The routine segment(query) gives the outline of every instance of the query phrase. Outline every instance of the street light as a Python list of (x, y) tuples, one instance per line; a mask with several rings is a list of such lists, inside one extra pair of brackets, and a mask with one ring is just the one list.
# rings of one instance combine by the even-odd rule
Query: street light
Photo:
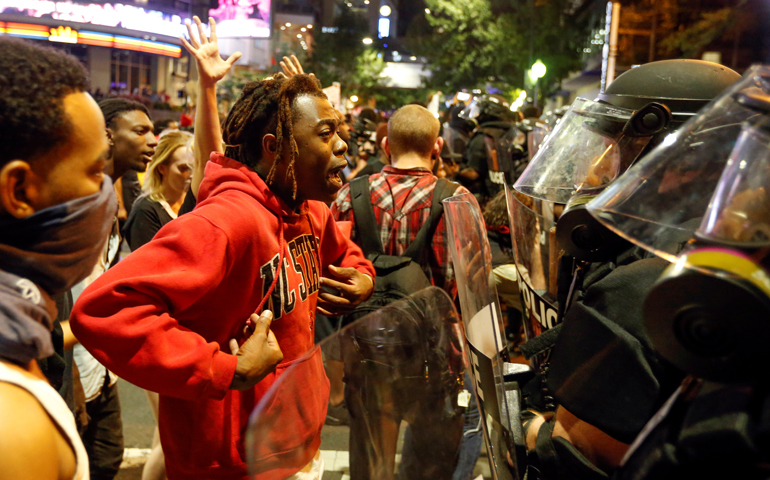
[(388, 17), (391, 13), (392, 11), (390, 6), (386, 5), (382, 5), (379, 11), (382, 16), (384, 17)]
[(371, 38), (367, 37), (362, 40), (363, 44), (367, 45), (371, 45), (373, 42), (373, 40)]
[(357, 102), (358, 102), (359, 98), (357, 95), (353, 95), (350, 97), (350, 101), (354, 103)]
[(534, 83), (534, 104), (537, 105), (538, 103), (538, 90), (539, 84), (538, 80), (546, 75), (547, 69), (545, 65), (542, 61), (538, 59), (532, 66), (529, 71), (529, 77), (533, 85)]
[(542, 63), (542, 60), (538, 60), (532, 65), (531, 69), (533, 76), (538, 79), (544, 77), (547, 71), (546, 65)]

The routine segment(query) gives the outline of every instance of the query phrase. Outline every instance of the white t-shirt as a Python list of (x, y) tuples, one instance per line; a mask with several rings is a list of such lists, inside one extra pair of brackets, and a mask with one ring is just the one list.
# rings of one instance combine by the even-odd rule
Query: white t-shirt
[[(77, 365), (85, 395), (86, 403), (98, 397), (104, 384), (106, 375), (110, 375), (109, 385), (113, 385), (117, 380), (117, 376), (110, 372), (93, 357), (79, 342), (73, 349), (73, 359)], [(83, 291), (109, 268), (110, 264), (118, 252), (120, 241), (116, 218), (114, 227), (108, 241), (105, 245), (103, 254), (88, 277), (72, 288), (73, 301), (76, 301)]]
[(60, 394), (45, 381), (32, 378), (0, 362), (0, 382), (12, 384), (22, 388), (34, 396), (53, 421), (54, 421), (75, 453), (76, 471), (73, 480), (89, 480), (89, 465), (86, 451), (81, 439), (78, 434), (74, 417)]

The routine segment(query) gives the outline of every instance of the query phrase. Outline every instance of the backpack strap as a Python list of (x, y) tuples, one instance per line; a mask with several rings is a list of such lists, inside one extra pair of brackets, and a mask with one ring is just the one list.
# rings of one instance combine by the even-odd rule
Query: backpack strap
[(356, 237), (358, 245), (362, 248), (364, 255), (368, 257), (373, 254), (384, 254), (371, 201), (371, 197), (369, 187), (369, 175), (353, 179), (350, 183), (351, 203), (355, 219)]
[(428, 219), (419, 230), (414, 240), (405, 251), (403, 256), (411, 258), (415, 263), (419, 263), (420, 258), (426, 245), (434, 236), (439, 221), (443, 214), (443, 200), (453, 195), (459, 185), (444, 178), (439, 178), (433, 191), (430, 215)]

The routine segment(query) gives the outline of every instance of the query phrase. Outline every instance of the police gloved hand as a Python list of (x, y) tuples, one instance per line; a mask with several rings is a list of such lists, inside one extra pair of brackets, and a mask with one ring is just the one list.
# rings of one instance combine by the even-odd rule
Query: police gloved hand
[(346, 268), (329, 265), (329, 273), (338, 280), (325, 277), (320, 277), (320, 285), (338, 291), (339, 295), (326, 292), (319, 293), (317, 308), (320, 313), (329, 316), (340, 315), (350, 313), (362, 302), (368, 299), (372, 294), (374, 287), (373, 279), (353, 268)]
[(283, 355), (276, 338), (270, 327), (273, 317), (272, 311), (266, 310), (259, 316), (252, 314), (250, 320), (254, 326), (254, 332), (239, 347), (237, 339), (231, 339), (229, 343), (232, 354), (237, 356), (238, 363), (230, 387), (235, 390), (246, 390), (252, 388), (270, 373), (274, 371), (276, 366), (283, 360)]
[(581, 420), (560, 405), (555, 414), (542, 415), (536, 412), (530, 417), (521, 416), (525, 421), (525, 437), (528, 461), (540, 474), (540, 478), (547, 480), (603, 480), (608, 478), (608, 473), (618, 466), (629, 445), (619, 442), (597, 428)]

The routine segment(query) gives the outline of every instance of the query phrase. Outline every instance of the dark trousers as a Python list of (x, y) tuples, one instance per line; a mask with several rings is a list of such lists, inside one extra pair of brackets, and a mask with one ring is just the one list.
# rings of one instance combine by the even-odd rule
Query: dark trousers
[(465, 411), (464, 417), (463, 436), (460, 449), (457, 467), (452, 478), (454, 480), (471, 480), (473, 472), (480, 456), (482, 445), (484, 440), (479, 410), (476, 397), (468, 371), (465, 372), (464, 388), (470, 392), (471, 396), (469, 405)]
[(398, 469), (398, 478), (405, 480), (426, 480), (451, 479), (456, 466), (463, 428), (463, 417), (446, 408), (445, 393), (440, 389), (426, 387), (424, 378), (391, 382), (380, 382), (370, 377), (361, 385), (346, 384), (345, 399), (351, 416), (350, 433), (350, 476), (352, 480), (391, 480), (396, 478), (395, 461), (399, 429), (402, 419), (409, 423), (405, 436), (401, 462)]
[(88, 424), (82, 436), (89, 459), (90, 479), (95, 480), (112, 480), (118, 473), (123, 457), (123, 434), (117, 383), (109, 387), (109, 375), (107, 375), (99, 396), (86, 403), (86, 410), (89, 417)]

